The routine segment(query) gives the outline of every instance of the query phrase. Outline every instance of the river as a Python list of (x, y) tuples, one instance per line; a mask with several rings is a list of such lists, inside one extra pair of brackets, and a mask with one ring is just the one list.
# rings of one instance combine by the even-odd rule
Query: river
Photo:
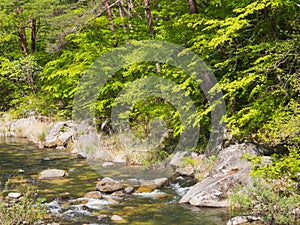
[[(114, 179), (125, 181), (139, 178), (149, 179), (151, 175), (156, 174), (161, 177), (164, 171), (147, 171), (143, 168), (121, 166), (115, 167), (98, 172), (95, 171), (86, 160), (79, 159), (66, 151), (53, 149), (39, 149), (32, 145), (21, 139), (2, 138), (0, 141), (0, 173), (1, 189), (6, 181), (9, 177), (15, 183), (29, 183), (39, 190), (40, 197), (46, 197), (48, 210), (53, 214), (53, 221), (57, 221), (62, 225), (73, 224), (71, 225), (88, 224), (116, 224), (111, 221), (99, 221), (97, 216), (105, 214), (110, 216), (116, 214), (126, 219), (126, 224), (141, 225), (221, 225), (226, 223), (231, 215), (227, 209), (203, 208), (194, 207), (187, 205), (180, 205), (177, 203), (181, 196), (183, 190), (182, 181), (179, 179), (169, 186), (160, 190), (150, 194), (115, 196), (106, 196), (108, 200), (91, 200), (87, 201), (83, 199), (84, 194), (90, 191), (94, 191), (97, 181), (104, 176), (108, 176)], [(45, 169), (63, 169), (67, 171), (69, 175), (68, 177), (54, 180), (38, 180), (38, 174)], [(57, 197), (67, 192), (70, 193), (70, 198), (65, 201)]]

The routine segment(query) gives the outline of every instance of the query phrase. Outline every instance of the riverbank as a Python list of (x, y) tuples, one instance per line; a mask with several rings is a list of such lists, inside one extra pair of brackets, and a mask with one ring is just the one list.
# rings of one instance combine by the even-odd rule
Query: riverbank
[[(187, 204), (198, 207), (227, 208), (227, 209), (235, 207), (243, 208), (243, 206), (237, 206), (237, 202), (233, 202), (231, 196), (239, 192), (244, 190), (244, 187), (251, 187), (253, 183), (253, 179), (249, 174), (252, 168), (252, 164), (242, 156), (247, 155), (253, 157), (260, 156), (263, 162), (267, 165), (271, 163), (271, 158), (263, 155), (271, 155), (272, 149), (260, 145), (249, 143), (242, 144), (235, 144), (221, 150), (218, 155), (213, 158), (208, 158), (204, 155), (193, 152), (178, 152), (169, 158), (168, 164), (164, 163), (163, 169), (167, 165), (171, 166), (169, 174), (164, 177), (159, 176), (158, 179), (164, 179), (165, 183), (171, 184), (175, 180), (179, 178), (184, 180), (189, 179), (194, 180), (195, 184), (190, 184), (176, 201), (181, 204)], [(77, 124), (71, 121), (67, 121), (53, 122), (46, 118), (42, 117), (29, 117), (29, 118), (11, 121), (4, 117), (0, 130), (3, 136), (12, 136), (24, 138), (42, 148), (54, 149), (59, 151), (70, 152), (73, 158), (86, 161), (98, 174), (102, 173), (109, 167), (123, 174), (129, 172), (123, 169), (125, 165), (140, 165), (142, 169), (145, 158), (143, 150), (141, 155), (137, 155), (137, 151), (124, 151), (110, 147), (106, 144), (105, 148), (99, 144), (105, 140), (91, 127), (84, 123)], [(133, 187), (133, 193), (150, 193), (161, 190), (165, 185), (155, 186), (155, 180), (148, 180), (138, 186)], [(248, 218), (240, 218), (240, 221), (253, 220), (253, 216)], [(117, 179), (116, 172), (112, 177), (112, 179)], [(238, 224), (237, 220), (229, 224)], [(298, 212), (295, 204), (294, 212)], [(117, 165), (123, 165), (121, 170)], [(48, 161), (46, 155), (43, 160)], [(125, 189), (122, 186), (122, 193)]]

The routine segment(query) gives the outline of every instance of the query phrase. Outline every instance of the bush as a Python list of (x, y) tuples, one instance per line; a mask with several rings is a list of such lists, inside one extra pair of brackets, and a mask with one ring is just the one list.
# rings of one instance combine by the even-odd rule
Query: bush
[[(36, 198), (38, 192), (34, 191), (30, 185), (24, 185), (19, 187), (20, 190), (22, 190), (22, 197), (15, 201), (5, 201), (1, 197), (0, 202), (0, 225), (31, 225), (45, 218), (46, 218), (46, 208), (41, 204), (46, 200), (41, 198)], [(6, 187), (5, 189), (0, 191), (1, 196), (3, 196), (5, 192)], [(7, 187), (9, 183), (5, 186)]]
[(287, 184), (283, 183), (267, 183), (261, 180), (255, 180), (252, 187), (248, 188), (241, 193), (236, 192), (230, 196), (233, 204), (234, 205), (238, 205), (248, 213), (261, 217), (265, 221), (270, 224), (292, 224), (298, 220), (300, 220), (296, 214), (296, 209), (300, 207), (300, 196), (296, 194), (291, 194), (283, 193), (280, 187), (283, 187)]
[(231, 199), (233, 207), (238, 206), (246, 211), (247, 214), (252, 214), (256, 216), (260, 216), (265, 221), (271, 224), (295, 224), (300, 221), (299, 214), (297, 216), (297, 209), (299, 212), (300, 205), (300, 189), (299, 185), (300, 161), (299, 148), (289, 148), (289, 154), (284, 156), (274, 155), (272, 164), (262, 165), (261, 161), (261, 157), (255, 157), (249, 158), (253, 164), (253, 169), (251, 174), (254, 178), (253, 186), (237, 190), (231, 195)]

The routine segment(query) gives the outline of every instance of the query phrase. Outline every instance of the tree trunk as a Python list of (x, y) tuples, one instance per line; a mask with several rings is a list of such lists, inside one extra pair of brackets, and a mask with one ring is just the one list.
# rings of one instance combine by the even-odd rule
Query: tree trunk
[(144, 0), (145, 8), (146, 13), (149, 27), (150, 34), (151, 38), (154, 34), (153, 19), (151, 13), (151, 12), (149, 4), (149, 0)]
[(34, 53), (35, 51), (36, 45), (37, 29), (36, 24), (36, 20), (33, 18), (29, 17), (29, 22), (31, 30), (31, 53)]
[(197, 4), (196, 5), (196, 0), (188, 0), (189, 9), (189, 13), (191, 14), (195, 14), (198, 13)]
[[(123, 7), (123, 1), (121, 0), (118, 4), (119, 16), (122, 18), (124, 18)], [(127, 28), (125, 23), (122, 23), (122, 26), (125, 31), (126, 31), (126, 27)]]
[(27, 42), (26, 38), (25, 27), (19, 27), (18, 32), (20, 45), (23, 53), (25, 54), (23, 55), (27, 55), (28, 54), (27, 47)]
[(115, 27), (112, 21), (112, 14), (110, 6), (110, 4), (109, 0), (106, 0), (104, 1), (105, 5), (107, 14), (109, 22), (110, 22), (110, 28), (112, 32), (115, 32)]
[[(25, 26), (24, 26), (20, 23), (18, 26), (18, 32), (19, 40), (22, 51), (24, 55), (27, 55), (28, 53), (27, 48), (27, 44), (26, 35)], [(21, 12), (22, 14), (23, 10), (19, 5), (16, 9), (16, 16), (18, 16)]]

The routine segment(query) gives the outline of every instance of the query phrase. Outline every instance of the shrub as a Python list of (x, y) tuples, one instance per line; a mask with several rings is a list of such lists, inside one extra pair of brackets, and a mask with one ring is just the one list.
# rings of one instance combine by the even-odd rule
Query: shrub
[(237, 206), (245, 210), (247, 214), (252, 214), (256, 216), (260, 216), (262, 219), (270, 224), (295, 224), (300, 221), (299, 214), (297, 216), (297, 211), (300, 207), (300, 190), (299, 183), (300, 161), (299, 148), (290, 148), (289, 154), (284, 156), (274, 155), (272, 164), (262, 165), (261, 161), (261, 157), (256, 157), (248, 158), (253, 164), (253, 168), (251, 174), (254, 178), (253, 187), (240, 188), (234, 191), (231, 197), (233, 208)]
[[(41, 204), (46, 200), (42, 198), (37, 198), (37, 191), (33, 190), (31, 186), (27, 185), (23, 185), (18, 188), (22, 191), (22, 196), (18, 200), (12, 201), (5, 201), (2, 199), (0, 199), (0, 225), (31, 225), (45, 218), (46, 218), (46, 208)], [(0, 191), (1, 196), (3, 196), (6, 188)], [(6, 186), (7, 188), (9, 181)]]

